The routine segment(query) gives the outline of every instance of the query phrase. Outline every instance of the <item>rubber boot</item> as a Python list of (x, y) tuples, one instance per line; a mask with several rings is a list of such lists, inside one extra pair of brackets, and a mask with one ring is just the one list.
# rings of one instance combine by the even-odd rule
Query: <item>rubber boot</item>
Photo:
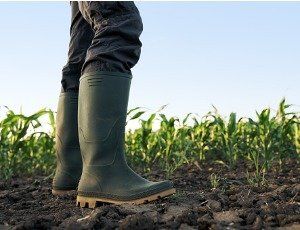
[(53, 182), (53, 186), (52, 193), (55, 195), (61, 195), (66, 194), (73, 190), (76, 190), (78, 185), (82, 170), (82, 160), (79, 146), (77, 117), (78, 117), (78, 92), (65, 92), (60, 94), (57, 112), (56, 123), (56, 144), (57, 166), (55, 176)]
[(83, 160), (83, 172), (78, 187), (77, 206), (93, 208), (96, 207), (98, 202), (121, 204), (122, 203), (140, 204), (176, 193), (171, 181), (154, 182), (148, 181), (137, 174), (127, 165), (124, 154), (125, 134), (125, 127), (131, 75), (114, 72), (99, 72), (92, 75), (85, 75), (81, 77), (79, 89), (79, 111), (78, 115), (79, 127), (79, 137), (81, 152)]

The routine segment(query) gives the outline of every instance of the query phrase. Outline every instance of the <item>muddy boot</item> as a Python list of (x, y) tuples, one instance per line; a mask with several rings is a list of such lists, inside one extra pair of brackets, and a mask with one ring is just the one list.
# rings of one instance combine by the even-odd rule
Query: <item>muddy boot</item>
[(126, 163), (124, 152), (124, 139), (128, 100), (130, 87), (131, 75), (114, 72), (99, 72), (94, 74), (88, 74), (81, 77), (79, 91), (79, 136), (81, 152), (83, 160), (83, 172), (78, 187), (77, 206), (94, 208), (98, 202), (112, 203), (119, 204), (123, 203), (140, 204), (176, 193), (171, 181), (153, 182), (149, 181), (136, 174)]
[(56, 144), (57, 166), (55, 176), (53, 182), (53, 186), (52, 193), (55, 195), (61, 195), (66, 194), (73, 190), (76, 190), (78, 185), (82, 170), (82, 161), (79, 144), (78, 135), (78, 126), (77, 122), (78, 110), (78, 92), (65, 92), (60, 94), (57, 112), (56, 125)]

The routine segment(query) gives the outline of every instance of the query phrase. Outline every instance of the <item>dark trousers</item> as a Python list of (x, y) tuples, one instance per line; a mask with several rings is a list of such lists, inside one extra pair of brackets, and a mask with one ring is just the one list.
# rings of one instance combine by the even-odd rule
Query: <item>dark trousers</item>
[(62, 86), (64, 91), (76, 91), (79, 87), (79, 77), (85, 73), (90, 73), (100, 71), (111, 71), (116, 72), (131, 73), (131, 68), (136, 64), (139, 59), (142, 45), (139, 39), (143, 29), (142, 21), (138, 10), (133, 2), (71, 2), (71, 6), (72, 14), (71, 18), (70, 39), (67, 65), (63, 66), (62, 75)]

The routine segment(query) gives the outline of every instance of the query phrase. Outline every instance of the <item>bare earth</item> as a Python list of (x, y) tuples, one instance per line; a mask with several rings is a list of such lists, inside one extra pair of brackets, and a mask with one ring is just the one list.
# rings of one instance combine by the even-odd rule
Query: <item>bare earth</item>
[[(268, 186), (260, 187), (248, 185), (243, 163), (239, 164), (236, 170), (230, 170), (219, 164), (201, 165), (197, 164), (187, 165), (177, 170), (171, 177), (178, 191), (176, 195), (156, 202), (137, 206), (127, 205), (122, 206), (103, 204), (95, 210), (75, 207), (76, 194), (58, 198), (51, 195), (51, 178), (39, 176), (29, 178), (25, 177), (12, 178), (8, 181), (0, 180), (0, 229), (54, 229), (58, 228), (79, 229), (183, 229), (258, 229), (266, 228), (300, 229), (300, 165), (294, 161), (284, 166), (282, 172), (272, 172), (267, 175)], [(145, 176), (150, 179), (158, 180), (163, 178), (163, 172), (155, 171)], [(211, 173), (218, 174), (218, 188), (212, 190), (210, 177)]]

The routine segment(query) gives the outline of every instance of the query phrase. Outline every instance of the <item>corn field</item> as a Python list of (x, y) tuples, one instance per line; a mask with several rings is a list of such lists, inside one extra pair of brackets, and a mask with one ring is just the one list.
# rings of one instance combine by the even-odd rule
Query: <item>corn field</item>
[[(139, 120), (139, 128), (126, 131), (126, 141), (127, 159), (130, 165), (146, 172), (155, 167), (163, 168), (168, 176), (179, 167), (186, 163), (216, 161), (226, 165), (230, 168), (234, 168), (239, 161), (247, 162), (245, 170), (249, 173), (249, 181), (257, 183), (263, 182), (265, 173), (275, 164), (279, 171), (283, 163), (290, 159), (299, 159), (300, 153), (300, 118), (298, 112), (289, 112), (294, 108), (283, 99), (275, 113), (269, 107), (257, 113), (255, 118), (238, 118), (236, 114), (232, 112), (226, 120), (217, 111), (209, 112), (203, 118), (189, 113), (183, 120), (175, 117), (168, 117), (160, 110), (152, 114), (140, 108), (131, 109), (128, 113), (128, 122)], [(37, 173), (49, 175), (53, 174), (55, 167), (55, 114), (52, 110), (43, 109), (30, 116), (19, 114), (7, 109), (6, 115), (0, 122), (0, 176), (6, 178), (16, 175)], [(51, 128), (49, 132), (44, 130), (45, 121)], [(157, 123), (159, 128), (154, 128)]]

